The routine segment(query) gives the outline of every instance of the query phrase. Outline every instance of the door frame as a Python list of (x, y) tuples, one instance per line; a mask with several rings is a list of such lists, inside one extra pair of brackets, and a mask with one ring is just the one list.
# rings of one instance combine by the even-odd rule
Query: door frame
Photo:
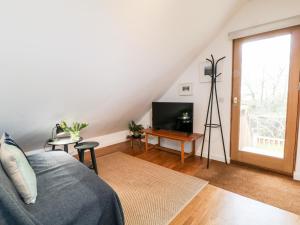
[[(241, 38), (233, 40), (233, 55), (232, 74), (231, 119), (231, 133), (230, 138), (231, 160), (253, 165), (288, 175), (292, 175), (294, 170), (296, 150), (297, 146), (299, 113), (298, 112), (299, 93), (298, 86), (299, 88), (300, 65), (300, 25), (286, 28)], [(284, 158), (282, 159), (274, 157), (256, 154), (254, 153), (239, 151), (239, 133), (240, 111), (241, 71), (242, 54), (241, 53), (241, 45), (246, 42), (270, 38), (276, 36), (283, 35), (285, 34), (292, 34), (291, 39), (290, 67), (288, 87), (288, 91), (286, 128), (284, 152)], [(238, 98), (237, 104), (233, 102), (234, 97)]]

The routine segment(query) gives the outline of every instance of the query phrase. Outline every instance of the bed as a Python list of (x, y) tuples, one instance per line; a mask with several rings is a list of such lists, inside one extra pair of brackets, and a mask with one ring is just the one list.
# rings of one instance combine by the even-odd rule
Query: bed
[(13, 185), (7, 176), (0, 164), (0, 224), (5, 225), (62, 225), (124, 225), (124, 217), (121, 204), (117, 195), (113, 189), (92, 171), (68, 154), (62, 151), (52, 151), (28, 156), (29, 161), (37, 176), (38, 192), (37, 200), (35, 204), (26, 205), (20, 198)]

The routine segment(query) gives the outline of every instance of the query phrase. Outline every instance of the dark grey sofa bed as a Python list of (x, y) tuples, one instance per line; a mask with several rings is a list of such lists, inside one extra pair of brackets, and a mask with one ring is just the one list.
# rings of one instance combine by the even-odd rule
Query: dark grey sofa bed
[(60, 151), (53, 151), (29, 156), (28, 159), (34, 170), (37, 176), (38, 192), (37, 200), (35, 204), (26, 205), (20, 198), (13, 185), (7, 176), (0, 164), (0, 224), (3, 225), (96, 225), (120, 225), (124, 224), (124, 218), (122, 208), (117, 194), (102, 180), (97, 175), (71, 156), (64, 152)]

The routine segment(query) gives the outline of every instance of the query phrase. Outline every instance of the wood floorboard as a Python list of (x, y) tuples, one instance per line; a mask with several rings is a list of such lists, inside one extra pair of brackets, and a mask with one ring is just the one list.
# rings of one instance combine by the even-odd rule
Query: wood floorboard
[[(261, 189), (256, 188), (255, 190), (245, 191), (246, 188), (252, 187), (253, 183), (236, 181), (235, 180), (249, 181), (247, 175), (251, 182), (258, 181), (255, 185), (264, 187), (265, 181), (269, 179), (271, 184), (275, 180), (281, 185), (285, 185), (295, 191), (294, 196), (289, 196), (288, 190), (283, 190), (283, 194), (287, 197), (279, 200), (287, 202), (287, 206), (290, 206), (297, 211), (300, 198), (295, 199), (300, 192), (300, 182), (294, 182), (288, 177), (239, 165), (232, 165), (226, 166), (225, 164), (213, 161), (209, 170), (205, 169), (206, 163), (206, 159), (201, 159), (198, 157), (187, 159), (184, 164), (181, 164), (178, 156), (170, 153), (153, 149), (147, 152), (137, 146), (131, 149), (128, 142), (118, 144), (98, 149), (95, 152), (98, 157), (118, 151), (120, 151), (162, 166), (187, 174), (199, 177), (207, 180), (211, 183), (205, 187), (177, 216), (171, 224), (176, 225), (250, 225), (300, 225), (300, 217), (293, 213), (255, 200), (256, 196), (252, 197), (251, 193)], [(88, 153), (85, 159), (89, 159)], [(281, 190), (286, 187), (280, 186)], [(246, 197), (239, 195), (243, 193)], [(255, 193), (261, 196), (262, 193)], [(100, 170), (102, 165), (98, 165)], [(227, 172), (231, 177), (226, 175)], [(225, 178), (220, 175), (224, 174)], [(265, 190), (266, 194), (269, 190)]]

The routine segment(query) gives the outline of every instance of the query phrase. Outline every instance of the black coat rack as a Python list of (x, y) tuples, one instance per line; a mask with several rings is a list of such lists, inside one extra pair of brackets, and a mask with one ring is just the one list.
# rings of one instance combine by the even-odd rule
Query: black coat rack
[[(219, 108), (218, 95), (217, 96), (216, 79), (223, 73), (218, 73), (217, 66), (218, 68), (218, 63), (224, 59), (226, 58), (224, 57), (223, 57), (215, 61), (215, 60), (212, 54), (210, 59), (205, 59), (209, 62), (210, 62), (211, 66), (208, 71), (205, 71), (205, 75), (209, 75), (211, 78), (211, 85), (210, 94), (207, 112), (203, 139), (202, 144), (201, 153), (201, 157), (202, 159), (203, 150), (207, 128), (209, 129), (208, 150), (207, 168), (209, 168), (211, 137), (211, 129), (214, 128), (220, 128), (222, 139), (223, 148), (224, 152), (225, 162), (227, 165), (227, 160), (224, 141), (222, 126)], [(214, 97), (215, 97), (218, 115), (219, 122), (217, 123), (212, 123), (213, 111), (213, 107)]]

